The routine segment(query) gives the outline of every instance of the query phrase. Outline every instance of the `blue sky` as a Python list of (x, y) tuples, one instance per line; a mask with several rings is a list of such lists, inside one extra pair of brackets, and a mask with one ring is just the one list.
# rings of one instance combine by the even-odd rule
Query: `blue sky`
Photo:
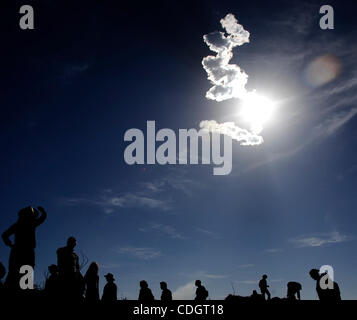
[[(357, 114), (356, 24), (354, 16), (357, 6), (349, 1), (329, 1), (335, 11), (335, 30), (320, 30), (319, 23), (321, 1), (274, 1), (270, 2), (210, 1), (171, 4), (158, 2), (142, 5), (86, 2), (76, 1), (65, 6), (59, 1), (27, 1), (35, 8), (35, 31), (21, 31), (18, 26), (18, 2), (14, 1), (1, 11), (1, 27), (5, 32), (2, 49), (0, 140), (2, 153), (0, 171), (1, 226), (3, 230), (15, 221), (18, 209), (30, 205), (42, 205), (48, 212), (48, 219), (37, 231), (36, 281), (40, 283), (47, 266), (56, 262), (56, 250), (73, 234), (78, 240), (78, 252), (99, 263), (101, 276), (111, 271), (117, 279), (120, 297), (137, 298), (140, 279), (146, 279), (156, 298), (160, 296), (159, 281), (166, 281), (176, 298), (193, 297), (193, 281), (200, 278), (213, 298), (221, 299), (232, 292), (232, 284), (237, 294), (250, 295), (263, 273), (267, 274), (273, 296), (285, 297), (287, 281), (302, 282), (302, 299), (315, 299), (314, 284), (307, 271), (325, 264), (333, 266), (343, 299), (357, 299), (356, 256), (356, 158)], [(232, 63), (237, 64), (249, 75), (247, 89), (256, 89), (278, 103), (278, 109), (262, 132), (264, 143), (258, 146), (242, 146), (233, 140), (233, 169), (229, 176), (213, 176), (211, 165), (127, 165), (124, 161), (124, 132), (131, 128), (145, 129), (147, 120), (155, 120), (157, 128), (198, 128), (201, 120), (238, 121), (239, 99), (231, 99), (220, 102), (205, 99), (205, 93), (211, 86), (200, 61), (212, 53), (203, 41), (203, 35), (221, 29), (219, 20), (231, 12), (250, 34), (250, 42), (233, 49)], [(321, 81), (331, 65), (341, 69), (330, 81)], [(9, 249), (1, 243), (0, 260), (7, 264)]]

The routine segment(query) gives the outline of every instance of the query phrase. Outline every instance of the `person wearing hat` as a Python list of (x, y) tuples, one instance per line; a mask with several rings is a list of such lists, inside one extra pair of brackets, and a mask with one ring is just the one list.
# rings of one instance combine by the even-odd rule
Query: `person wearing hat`
[[(18, 220), (2, 234), (2, 238), (5, 244), (11, 248), (9, 260), (8, 274), (6, 280), (6, 285), (12, 288), (18, 288), (20, 276), (19, 271), (23, 265), (28, 265), (34, 268), (35, 264), (35, 257), (36, 237), (35, 232), (37, 227), (45, 221), (47, 214), (43, 207), (38, 206), (38, 210), (30, 206), (20, 210), (18, 213)], [(13, 234), (14, 238), (13, 243), (10, 238)]]
[(115, 281), (114, 277), (112, 273), (109, 273), (103, 276), (106, 278), (107, 282), (104, 287), (103, 291), (102, 300), (104, 302), (113, 302), (117, 301), (117, 287), (115, 283), (113, 282)]

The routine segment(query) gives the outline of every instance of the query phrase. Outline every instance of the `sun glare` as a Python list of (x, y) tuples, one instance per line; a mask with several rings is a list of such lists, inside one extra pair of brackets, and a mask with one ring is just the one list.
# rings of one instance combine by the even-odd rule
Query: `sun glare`
[(254, 92), (249, 92), (246, 96), (243, 101), (242, 106), (240, 113), (241, 116), (244, 121), (248, 122), (252, 130), (258, 132), (262, 131), (264, 124), (271, 119), (275, 109), (275, 104), (269, 99), (265, 97)]

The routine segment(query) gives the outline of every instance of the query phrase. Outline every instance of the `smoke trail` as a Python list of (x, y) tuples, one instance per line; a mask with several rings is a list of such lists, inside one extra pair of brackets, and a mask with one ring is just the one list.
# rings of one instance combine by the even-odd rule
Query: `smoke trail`
[(228, 35), (218, 31), (203, 36), (204, 41), (212, 51), (216, 52), (216, 56), (207, 56), (202, 60), (202, 64), (208, 75), (208, 78), (213, 85), (206, 94), (206, 97), (213, 100), (220, 101), (226, 100), (232, 98), (242, 98), (246, 93), (245, 86), (247, 82), (248, 76), (245, 72), (241, 70), (239, 66), (234, 64), (228, 64), (233, 55), (232, 50), (235, 46), (240, 46), (249, 41), (249, 32), (244, 29), (238, 22), (232, 14), (227, 14), (225, 18), (220, 21), (222, 26), (226, 31)]
[[(233, 48), (237, 47), (249, 42), (249, 33), (236, 19), (233, 14), (227, 14), (220, 22), (226, 33), (217, 31), (211, 33), (203, 36), (204, 41), (209, 47), (211, 51), (216, 52), (215, 56), (210, 55), (202, 59), (203, 67), (207, 73), (208, 78), (213, 85), (206, 93), (206, 98), (220, 102), (232, 98), (238, 98), (242, 100), (254, 92), (247, 92), (245, 86), (249, 77), (237, 64), (228, 64), (233, 56)], [(251, 132), (245, 129), (240, 128), (233, 122), (218, 123), (214, 120), (205, 120), (200, 122), (200, 127), (211, 132), (217, 132), (225, 134), (238, 141), (242, 146), (263, 144), (263, 137), (258, 134), (261, 130)]]

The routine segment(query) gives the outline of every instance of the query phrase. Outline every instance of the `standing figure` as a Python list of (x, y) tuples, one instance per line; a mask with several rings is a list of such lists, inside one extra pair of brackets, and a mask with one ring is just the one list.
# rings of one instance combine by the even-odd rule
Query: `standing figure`
[(57, 265), (51, 264), (48, 268), (48, 270), (50, 274), (45, 283), (45, 292), (47, 297), (51, 299), (54, 299), (58, 297), (59, 291), (59, 278), (58, 269)]
[(195, 283), (195, 284), (197, 287), (196, 291), (196, 295), (195, 300), (198, 301), (205, 301), (208, 297), (209, 294), (205, 287), (202, 285), (200, 280), (196, 280)]
[(115, 283), (113, 282), (115, 281), (114, 277), (112, 273), (109, 273), (104, 276), (106, 278), (107, 282), (103, 290), (102, 301), (111, 303), (117, 301), (117, 287)]
[(265, 273), (262, 277), (262, 278), (259, 282), (259, 287), (261, 291), (261, 293), (265, 300), (265, 295), (266, 293), (269, 301), (271, 297), (269, 290), (267, 288), (270, 286), (268, 285), (267, 284), (267, 276)]
[(167, 283), (165, 282), (160, 282), (160, 287), (162, 290), (161, 301), (172, 301), (172, 295), (171, 291), (167, 288)]
[(73, 251), (77, 243), (75, 237), (69, 237), (67, 241), (67, 246), (57, 249), (57, 262), (61, 287), (61, 293), (62, 297), (67, 299), (74, 300), (79, 300), (83, 298), (84, 284), (83, 277), (80, 272), (79, 260), (78, 255)]
[(97, 263), (96, 262), (92, 262), (89, 267), (84, 277), (85, 289), (85, 298), (87, 302), (95, 302), (99, 301), (99, 274), (98, 276), (99, 267)]
[[(2, 238), (5, 244), (11, 248), (9, 263), (8, 274), (6, 280), (6, 285), (11, 288), (19, 288), (19, 280), (22, 276), (18, 273), (22, 265), (28, 265), (34, 268), (35, 264), (35, 257), (36, 237), (35, 232), (37, 227), (44, 222), (47, 216), (46, 212), (42, 207), (38, 207), (38, 211), (30, 206), (20, 210), (18, 213), (18, 220), (8, 229), (2, 234)], [(10, 236), (14, 235), (14, 242), (10, 241)], [(40, 216), (39, 210), (41, 212)]]
[[(316, 291), (320, 300), (323, 301), (340, 301), (341, 299), (340, 291), (339, 286), (338, 284), (330, 279), (328, 273), (322, 273), (321, 275), (318, 269), (311, 269), (309, 273), (312, 279), (316, 280)], [(321, 282), (325, 282), (324, 283), (326, 287), (321, 287)], [(327, 281), (331, 283), (332, 287), (330, 288), (327, 283)]]
[(140, 291), (138, 300), (142, 302), (146, 302), (146, 303), (154, 301), (155, 299), (150, 288), (149, 289), (148, 284), (145, 280), (141, 280), (143, 281), (140, 281)]
[(296, 300), (296, 295), (298, 300), (301, 300), (300, 293), (300, 292), (302, 289), (302, 287), (300, 283), (296, 282), (288, 282), (287, 287), (287, 299), (292, 300)]

